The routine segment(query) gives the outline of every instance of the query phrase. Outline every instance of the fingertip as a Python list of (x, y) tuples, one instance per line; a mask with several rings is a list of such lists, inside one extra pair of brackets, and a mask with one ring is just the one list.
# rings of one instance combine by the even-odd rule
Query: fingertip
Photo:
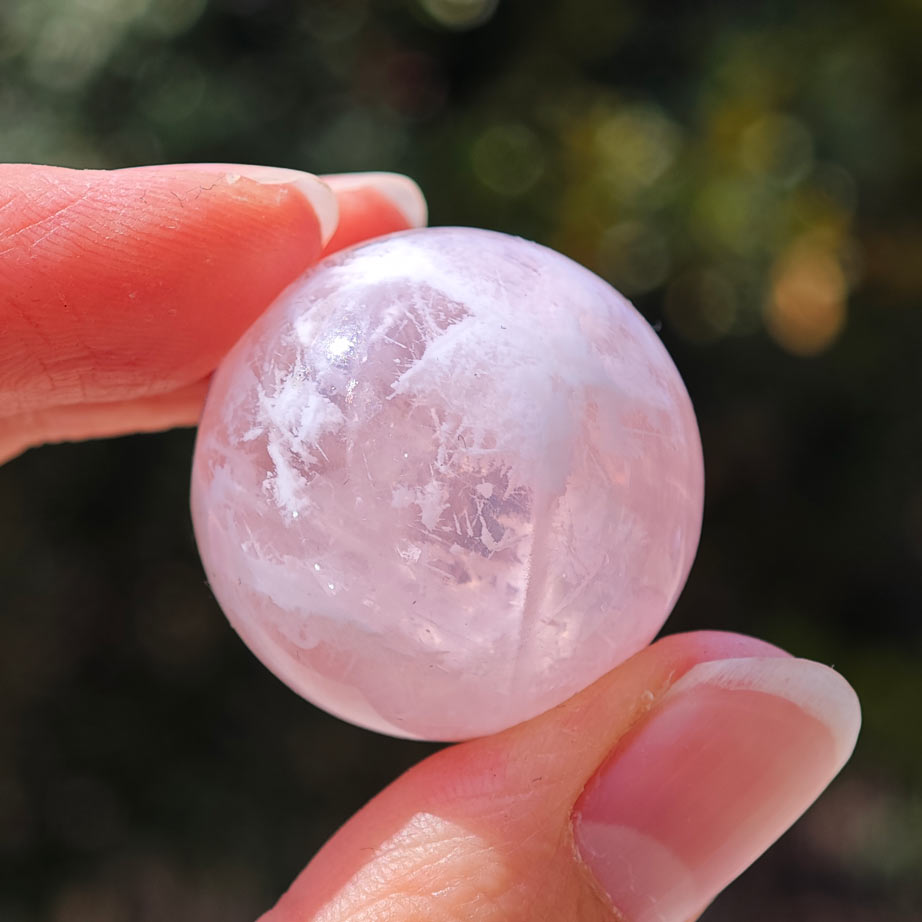
[(583, 862), (620, 913), (631, 922), (682, 922), (708, 902), (761, 854), (806, 810), (841, 768), (853, 748), (859, 721), (856, 697), (848, 684), (829, 667), (791, 657), (759, 656), (700, 661), (670, 685), (644, 717), (622, 737), (588, 783), (573, 811), (574, 836)]
[(266, 186), (290, 186), (304, 198), (313, 210), (317, 218), (320, 232), (321, 246), (326, 246), (334, 235), (339, 222), (339, 205), (336, 195), (329, 185), (314, 174), (292, 169), (272, 167), (242, 165), (229, 167), (230, 172), (226, 173), (228, 183), (232, 185), (242, 177)]
[[(321, 248), (326, 246), (334, 234), (339, 222), (339, 203), (336, 195), (325, 180), (313, 173), (295, 169), (262, 165), (209, 162), (153, 165), (112, 171), (108, 175), (154, 174), (167, 181), (174, 180), (182, 187), (187, 186), (190, 175), (213, 176), (226, 187), (204, 187), (206, 191), (228, 192), (242, 202), (255, 198), (264, 208), (279, 204), (277, 196), (275, 202), (264, 197), (265, 191), (284, 192), (293, 191), (312, 211), (318, 226)], [(248, 183), (256, 183), (255, 188)]]
[(323, 178), (335, 192), (363, 190), (376, 192), (385, 198), (401, 213), (408, 228), (419, 228), (426, 224), (428, 217), (428, 207), (424, 196), (418, 184), (407, 175), (391, 172), (362, 172), (358, 173), (330, 174)]
[(336, 233), (326, 246), (325, 253), (331, 253), (367, 239), (385, 234), (424, 226), (427, 219), (427, 205), (420, 187), (411, 179), (401, 174), (379, 172), (327, 175), (322, 178), (335, 193), (339, 204), (340, 218)]
[(791, 657), (789, 652), (773, 644), (759, 638), (734, 632), (714, 630), (700, 630), (664, 636), (647, 649), (659, 656), (675, 656), (684, 661), (699, 662), (732, 658), (769, 657)]
[(208, 375), (236, 340), (282, 290), (318, 259), (337, 222), (338, 202), (331, 189), (312, 175), (271, 168), (213, 164), (180, 164), (101, 172), (18, 165), (0, 166), (0, 243), (0, 275), (9, 280), (0, 296), (0, 414), (6, 418), (67, 405), (125, 401), (184, 388)]

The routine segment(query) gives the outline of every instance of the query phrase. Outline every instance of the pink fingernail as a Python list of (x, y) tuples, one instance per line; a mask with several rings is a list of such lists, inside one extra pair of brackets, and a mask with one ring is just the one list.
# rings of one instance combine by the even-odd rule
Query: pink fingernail
[(326, 183), (313, 174), (297, 170), (284, 168), (247, 165), (228, 166), (227, 179), (230, 184), (242, 177), (267, 185), (289, 185), (297, 189), (307, 200), (316, 213), (320, 228), (321, 244), (325, 246), (332, 237), (338, 225), (339, 215), (338, 204), (335, 195)]
[(649, 714), (623, 738), (586, 787), (574, 810), (574, 832), (579, 854), (627, 922), (684, 922), (701, 912), (721, 890), (767, 849), (808, 807), (844, 765), (853, 750), (861, 721), (857, 695), (835, 671), (811, 661), (788, 658), (721, 659), (696, 665), (665, 693)]
[(426, 200), (417, 184), (406, 175), (386, 172), (366, 172), (362, 173), (326, 175), (325, 180), (335, 189), (373, 188), (386, 198), (404, 217), (409, 228), (417, 228), (425, 226), (428, 216)]

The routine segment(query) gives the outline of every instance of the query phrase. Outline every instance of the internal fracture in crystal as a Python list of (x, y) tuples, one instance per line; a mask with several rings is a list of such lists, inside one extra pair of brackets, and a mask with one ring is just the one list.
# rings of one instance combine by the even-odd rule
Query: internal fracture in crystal
[(624, 298), (594, 274), (552, 250), (482, 229), (440, 228), (393, 235), (330, 257), (290, 287), (237, 344), (215, 375), (199, 431), (192, 482), (193, 515), (199, 547), (213, 591), (234, 627), (261, 660), (298, 693), (344, 719), (394, 735), (449, 740), (496, 732), (564, 701), (650, 641), (669, 613), (687, 577), (699, 536), (703, 489), (701, 449), (694, 413), (679, 375), (655, 332)]

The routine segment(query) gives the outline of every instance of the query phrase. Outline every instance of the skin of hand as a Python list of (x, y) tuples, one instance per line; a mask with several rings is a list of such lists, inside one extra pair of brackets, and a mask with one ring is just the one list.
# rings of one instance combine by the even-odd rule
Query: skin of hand
[[(556, 709), (507, 731), (445, 749), (407, 772), (355, 815), (315, 857), (262, 922), (689, 922), (798, 818), (846, 763), (857, 738), (861, 715), (854, 692), (835, 671), (745, 636), (703, 631), (661, 639)], [(285, 287), (323, 255), (366, 238), (426, 223), (426, 205), (415, 183), (391, 173), (324, 177), (266, 167), (200, 164), (110, 171), (81, 171), (25, 165), (0, 165), (0, 462), (40, 443), (195, 425), (212, 370), (237, 338)]]

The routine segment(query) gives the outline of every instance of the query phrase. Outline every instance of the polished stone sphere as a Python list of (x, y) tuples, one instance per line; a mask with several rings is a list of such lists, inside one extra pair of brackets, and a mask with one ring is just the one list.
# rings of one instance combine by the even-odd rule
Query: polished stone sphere
[(290, 286), (234, 347), (215, 374), (199, 430), (192, 482), (192, 509), (198, 544), (211, 587), (236, 630), (259, 658), (295, 691), (339, 717), (388, 734), (447, 741), (491, 733), (536, 715), (573, 695), (649, 642), (668, 616), (689, 572), (700, 530), (704, 473), (694, 410), (678, 373), (657, 335), (630, 303), (594, 274), (556, 252), (521, 239), (477, 229), (441, 228), (398, 233), (332, 256)]

